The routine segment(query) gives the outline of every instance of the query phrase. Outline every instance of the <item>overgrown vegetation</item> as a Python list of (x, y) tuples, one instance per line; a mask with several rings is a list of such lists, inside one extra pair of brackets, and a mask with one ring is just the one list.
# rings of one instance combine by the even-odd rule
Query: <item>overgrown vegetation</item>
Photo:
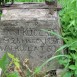
[[(30, 75), (29, 73), (28, 77), (32, 76), (36, 73), (40, 72), (41, 68), (50, 61), (51, 61), (56, 58), (63, 57), (59, 59), (59, 62), (62, 66), (63, 64), (64, 72), (62, 73), (62, 77), (77, 77), (77, 21), (76, 23), (77, 19), (77, 0), (60, 0), (58, 1), (62, 4), (63, 8), (60, 12), (59, 15), (60, 15), (61, 27), (62, 27), (61, 32), (62, 36), (59, 35), (51, 31), (46, 31), (48, 32), (57, 36), (62, 39), (63, 39), (64, 43), (64, 46), (63, 46), (56, 51), (56, 53), (61, 51), (61, 50), (65, 48), (65, 55), (60, 55), (54, 56), (46, 61), (46, 62), (39, 67), (34, 70), (34, 72)], [(6, 76), (7, 77), (19, 77), (19, 71), (16, 69), (20, 68), (19, 60), (12, 55), (10, 54), (8, 54), (8, 57), (12, 58), (11, 59), (11, 62), (9, 62), (8, 58), (7, 59), (6, 55), (7, 57), (6, 53), (0, 61), (0, 67), (1, 67), (3, 71), (3, 75), (2, 77)], [(31, 0), (33, 1), (29, 0), (15, 0), (17, 1), (21, 1), (26, 2), (24, 1), (31, 2), (41, 2), (44, 0), (39, 1), (41, 0), (35, 1), (37, 0)], [(13, 63), (14, 67), (15, 70), (10, 73), (7, 72), (10, 67)], [(47, 30), (43, 30), (45, 31)]]
[[(4, 54), (4, 56), (0, 59), (0, 67), (2, 69), (2, 74), (1, 77), (21, 77), (19, 76), (19, 73), (17, 69), (19, 69), (20, 68), (19, 60), (13, 56), (12, 54), (9, 53), (8, 54), (6, 53)], [(11, 58), (9, 59), (9, 58)], [(10, 60), (11, 59), (11, 60)]]
[(44, 2), (44, 0), (14, 0), (17, 2)]
[(64, 70), (61, 76), (64, 77), (77, 77), (77, 21), (76, 23), (77, 19), (77, 11), (76, 13), (77, 9), (77, 0), (71, 0), (73, 1), (69, 0), (68, 1), (66, 0), (59, 0), (59, 3), (61, 3), (63, 7), (63, 8), (60, 12), (59, 14), (61, 23), (61, 29), (62, 27), (61, 32), (62, 35), (61, 36), (57, 34), (54, 32), (45, 30), (45, 31), (55, 35), (60, 38), (63, 39), (64, 43), (64, 47), (63, 45), (60, 49), (65, 49), (64, 52), (67, 57), (66, 59), (66, 57), (60, 58), (59, 57), (59, 62), (64, 68)]
[[(44, 68), (44, 64), (45, 65), (49, 62), (57, 58), (64, 57), (68, 58), (67, 57), (66, 55), (62, 55), (54, 56), (49, 59), (40, 66), (35, 69), (34, 71), (29, 68), (28, 63), (29, 60), (27, 59), (24, 60), (22, 64), (22, 66), (21, 65), (19, 59), (17, 58), (13, 55), (9, 53), (5, 53), (4, 55), (0, 60), (0, 69), (2, 69), (2, 73), (1, 77), (44, 77), (45, 76), (49, 77), (51, 76), (47, 74), (43, 72), (44, 73), (40, 73), (40, 72), (42, 68), (43, 66)], [(56, 51), (58, 52), (60, 50), (62, 50), (60, 49), (58, 50)], [(25, 68), (24, 71), (22, 67), (24, 67)]]
[(77, 77), (77, 0), (67, 0), (69, 1), (65, 0), (63, 2), (60, 0), (60, 2), (61, 2), (63, 6), (63, 10), (61, 11), (59, 15), (60, 15), (61, 24), (62, 30), (61, 32), (62, 34), (63, 39), (64, 37), (63, 41), (64, 39), (64, 44), (68, 44), (67, 45), (71, 43), (72, 43), (72, 45), (68, 47), (67, 46), (66, 52), (68, 55), (68, 59), (64, 58), (61, 60), (60, 59), (60, 64), (64, 65), (64, 66), (66, 70), (63, 76), (64, 77)]

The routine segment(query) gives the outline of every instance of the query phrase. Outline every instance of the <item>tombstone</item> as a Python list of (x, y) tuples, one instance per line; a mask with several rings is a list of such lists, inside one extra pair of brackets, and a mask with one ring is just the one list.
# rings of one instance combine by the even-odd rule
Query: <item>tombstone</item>
[[(22, 63), (24, 59), (28, 58), (30, 63), (31, 68), (33, 69), (37, 67), (38, 66), (42, 65), (42, 63), (43, 63), (48, 59), (53, 56), (53, 55), (58, 48), (62, 45), (62, 41), (57, 37), (53, 35), (51, 35), (48, 33), (41, 30), (43, 29), (50, 30), (54, 31), (59, 34), (60, 32), (60, 28), (57, 11), (54, 11), (53, 15), (49, 14), (49, 10), (45, 4), (43, 3), (36, 3), (30, 4), (26, 3), (24, 4), (14, 5), (14, 6), (9, 8), (9, 7), (3, 10), (3, 14), (1, 18), (0, 27), (0, 56), (1, 58), (4, 53), (4, 52), (8, 52), (12, 53), (17, 57), (19, 58)], [(57, 69), (59, 67), (55, 61), (51, 62), (50, 62), (42, 69), (45, 71), (53, 69)]]

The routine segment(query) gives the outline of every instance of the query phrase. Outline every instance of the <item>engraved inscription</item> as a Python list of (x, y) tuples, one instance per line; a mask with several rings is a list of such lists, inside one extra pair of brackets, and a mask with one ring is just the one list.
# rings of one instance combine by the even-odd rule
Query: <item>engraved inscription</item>
[(22, 62), (24, 58), (28, 57), (30, 59), (31, 65), (31, 66), (35, 68), (35, 67), (40, 65), (49, 58), (52, 57), (52, 56), (60, 45), (61, 45), (61, 43), (60, 38), (59, 40), (56, 36), (52, 35), (48, 34), (50, 33), (44, 32), (40, 29), (43, 29), (52, 30), (58, 32), (58, 28), (56, 24), (55, 26), (56, 20), (54, 24), (54, 22), (46, 21), (48, 20), (42, 21), (38, 21), (40, 20), (34, 21), (35, 20), (31, 21), (23, 21), (19, 20), (19, 21), (14, 20), (16, 21), (1, 22), (2, 26), (0, 26), (0, 33), (2, 37), (0, 37), (0, 49), (6, 51), (12, 52), (17, 56), (19, 57)]

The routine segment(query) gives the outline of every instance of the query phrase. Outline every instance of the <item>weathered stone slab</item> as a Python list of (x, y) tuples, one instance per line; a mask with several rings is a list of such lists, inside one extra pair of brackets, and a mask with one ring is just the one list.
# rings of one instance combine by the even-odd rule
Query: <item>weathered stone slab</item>
[[(26, 58), (29, 58), (31, 67), (34, 68), (40, 65), (45, 61), (51, 57), (52, 57), (52, 56), (55, 52), (62, 44), (61, 40), (56, 37), (56, 36), (48, 34), (47, 32), (43, 32), (41, 29), (53, 30), (54, 31), (58, 33), (59, 33), (60, 27), (59, 29), (58, 17), (57, 12), (53, 12), (55, 13), (52, 15), (49, 14), (48, 9), (24, 9), (26, 10), (22, 9), (13, 9), (11, 10), (4, 10), (3, 13), (4, 13), (1, 19), (0, 26), (0, 47), (1, 51), (8, 51), (14, 53), (14, 55), (15, 55), (20, 58), (21, 62), (22, 61)], [(56, 65), (56, 62), (53, 62), (48, 63), (44, 68), (44, 70), (51, 70), (52, 66), (51, 68), (52, 65), (54, 70), (55, 69), (58, 68), (58, 65)], [(4, 53), (5, 52), (0, 52), (0, 54)], [(50, 63), (51, 63), (53, 64), (51, 65)]]

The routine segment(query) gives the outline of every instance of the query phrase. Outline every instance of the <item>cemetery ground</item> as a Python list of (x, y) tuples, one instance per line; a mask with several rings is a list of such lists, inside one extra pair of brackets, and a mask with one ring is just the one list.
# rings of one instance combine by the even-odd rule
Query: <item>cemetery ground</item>
[[(61, 9), (58, 13), (59, 17), (59, 24), (57, 23), (56, 25), (57, 19), (57, 17), (56, 16), (52, 16), (50, 15), (46, 17), (47, 20), (44, 20), (45, 18), (41, 18), (37, 16), (37, 11), (39, 15), (39, 16), (44, 15), (47, 9), (39, 12), (39, 9), (38, 11), (30, 10), (30, 12), (28, 8), (27, 12), (30, 13), (28, 14), (24, 10), (8, 10), (8, 13), (5, 14), (5, 16), (2, 16), (3, 21), (0, 21), (0, 49), (1, 47), (0, 54), (0, 58), (1, 56), (0, 63), (0, 76), (3, 77), (77, 77), (77, 0), (58, 0), (59, 2), (62, 6), (62, 11)], [(33, 12), (32, 11), (36, 14), (31, 14), (39, 19), (40, 20), (32, 19), (28, 18), (29, 17), (33, 17), (29, 15)], [(59, 65), (56, 66), (58, 67), (53, 67), (57, 65), (54, 64), (55, 61), (55, 64), (57, 59)], [(58, 28), (59, 30), (58, 26), (60, 26), (60, 32), (60, 34), (58, 30), (57, 32)], [(18, 20), (19, 18), (20, 16), (20, 19), (23, 18), (22, 20)], [(8, 15), (10, 20), (9, 22), (8, 17)], [(11, 17), (13, 15), (16, 17)], [(39, 50), (41, 52), (36, 52)], [(27, 14), (25, 16), (25, 12)], [(26, 20), (24, 20), (25, 18), (26, 16)], [(51, 23), (51, 19), (53, 20)], [(63, 39), (63, 43), (61, 43), (62, 41)], [(15, 13), (16, 15), (12, 14)], [(53, 51), (53, 53), (50, 52)], [(34, 65), (31, 65), (32, 63)], [(25, 57), (26, 54), (26, 59)], [(40, 2), (39, 0), (38, 2)], [(22, 17), (21, 15), (22, 13)], [(41, 48), (40, 46), (41, 44)], [(4, 51), (2, 51), (3, 49)], [(36, 62), (36, 66), (35, 64)], [(49, 69), (48, 67), (49, 65)], [(5, 52), (5, 55), (4, 53)], [(31, 61), (31, 64), (30, 63)], [(38, 65), (40, 66), (37, 66)]]

